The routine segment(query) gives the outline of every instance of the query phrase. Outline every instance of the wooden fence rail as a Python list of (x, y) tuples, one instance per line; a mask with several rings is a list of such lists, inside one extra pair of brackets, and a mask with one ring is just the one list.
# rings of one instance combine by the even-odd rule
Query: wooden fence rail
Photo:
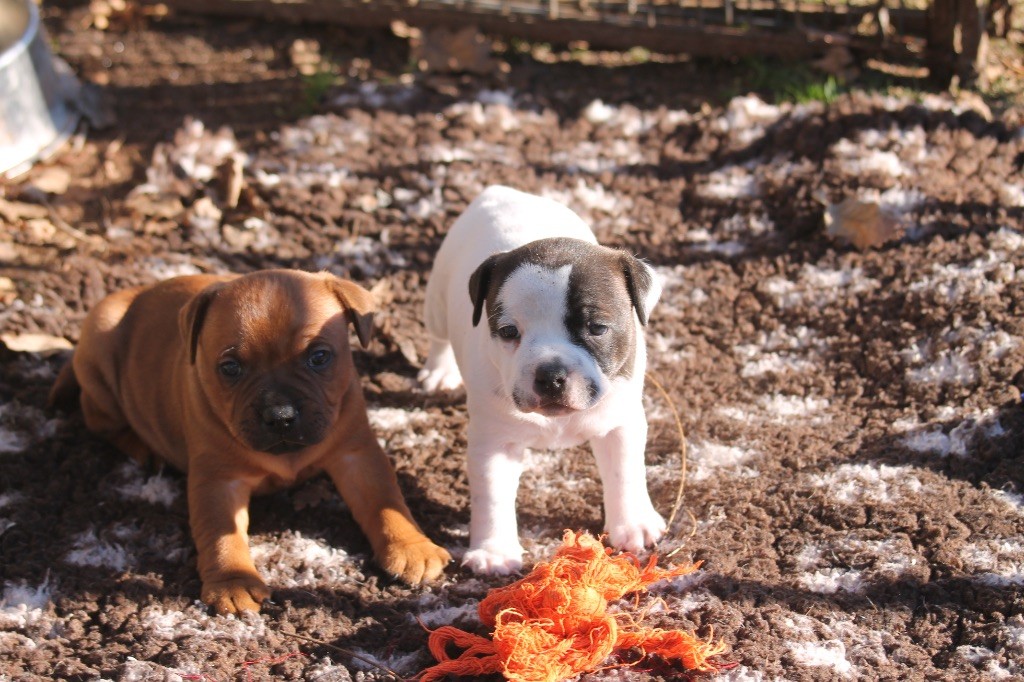
[(560, 44), (583, 39), (596, 49), (625, 50), (639, 45), (654, 51), (714, 57), (776, 57), (793, 60), (813, 58), (839, 44), (860, 55), (925, 62), (934, 81), (946, 84), (955, 76), (971, 83), (978, 75), (977, 62), (985, 54), (984, 13), (987, 0), (771, 0), (163, 0), (176, 9), (198, 13), (335, 23), (367, 27), (386, 26), (397, 19), (418, 27), (474, 25), (487, 34)]

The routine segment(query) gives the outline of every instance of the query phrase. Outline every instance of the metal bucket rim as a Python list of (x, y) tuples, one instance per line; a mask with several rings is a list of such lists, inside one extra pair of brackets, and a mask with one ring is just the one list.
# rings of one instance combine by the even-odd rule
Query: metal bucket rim
[(38, 33), (40, 21), (40, 18), (37, 6), (33, 0), (23, 0), (24, 4), (28, 10), (29, 18), (24, 33), (8, 48), (0, 54), (0, 68), (7, 66), (29, 49), (30, 45)]

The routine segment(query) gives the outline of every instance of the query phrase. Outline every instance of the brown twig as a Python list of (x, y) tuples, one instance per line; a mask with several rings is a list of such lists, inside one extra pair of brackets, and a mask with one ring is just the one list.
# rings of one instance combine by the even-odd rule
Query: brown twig
[(69, 224), (60, 217), (52, 203), (44, 199), (42, 203), (47, 208), (51, 221), (54, 226), (77, 240), (86, 242), (90, 241), (90, 236), (74, 227)]
[[(645, 373), (646, 378), (658, 389), (672, 413), (679, 435), (681, 463), (680, 477), (675, 499), (671, 512), (666, 523), (666, 528), (670, 530), (681, 507), (684, 495), (687, 472), (687, 445), (684, 427), (674, 402), (664, 387), (649, 373)], [(692, 513), (688, 512), (694, 524), (694, 534), (696, 531), (696, 520)], [(678, 549), (678, 548), (667, 556), (671, 557)]]
[(999, 61), (1001, 62), (1004, 67), (1018, 74), (1024, 74), (1024, 66), (1013, 62), (1005, 57), (1000, 57)]
[(394, 670), (382, 664), (352, 650), (337, 646), (324, 641), (298, 634), (281, 631), (280, 634), (285, 636), (315, 644), (331, 649), (376, 668), (392, 676), (396, 679), (401, 681), (406, 679)]

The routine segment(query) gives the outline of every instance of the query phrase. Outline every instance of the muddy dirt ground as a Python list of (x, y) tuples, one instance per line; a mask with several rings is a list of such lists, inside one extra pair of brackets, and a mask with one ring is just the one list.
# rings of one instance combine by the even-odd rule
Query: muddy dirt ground
[[(729, 647), (721, 680), (991, 680), (1024, 678), (1024, 419), (1016, 375), (1024, 366), (1024, 112), (938, 94), (845, 94), (831, 104), (775, 105), (747, 93), (733, 68), (683, 60), (549, 60), (508, 52), (509, 72), (454, 77), (410, 72), (406, 42), (388, 33), (185, 17), (114, 16), (103, 31), (87, 6), (63, 1), (43, 8), (52, 42), (81, 78), (102, 88), (116, 124), (78, 136), (55, 157), (0, 190), (0, 536), (0, 679), (218, 680), (253, 679), (381, 680), (413, 675), (431, 661), (421, 623), (479, 629), (474, 606), (501, 578), (480, 579), (452, 564), (443, 582), (414, 590), (388, 579), (369, 561), (369, 547), (327, 480), (319, 479), (253, 503), (250, 544), (275, 597), (259, 616), (217, 617), (201, 604), (181, 475), (143, 471), (85, 431), (80, 415), (44, 412), (45, 396), (64, 354), (20, 351), (30, 333), (76, 342), (83, 315), (111, 290), (181, 274), (285, 267), (327, 269), (376, 289), (383, 303), (374, 344), (356, 352), (375, 429), (392, 458), (413, 512), (429, 534), (459, 557), (467, 544), (468, 494), (463, 468), (466, 410), (460, 394), (425, 395), (414, 382), (427, 348), (419, 312), (433, 254), (450, 222), (483, 187), (499, 182), (561, 199), (590, 222), (601, 240), (649, 258), (667, 282), (648, 331), (649, 368), (682, 416), (689, 452), (684, 508), (658, 551), (705, 562), (696, 575), (660, 586), (640, 601), (650, 623), (720, 637)], [(590, 453), (581, 449), (532, 453), (518, 501), (528, 565), (552, 554), (565, 528), (601, 531), (600, 487)], [(647, 392), (649, 489), (664, 514), (673, 506), (682, 464), (670, 405), (652, 388)], [(882, 228), (884, 244), (862, 250), (829, 235), (822, 220), (829, 207), (842, 218), (830, 228)], [(600, 672), (585, 679), (668, 679), (647, 668)], [(845, 200), (863, 201), (861, 223), (835, 208)], [(235, 202), (229, 179), (242, 182)]]

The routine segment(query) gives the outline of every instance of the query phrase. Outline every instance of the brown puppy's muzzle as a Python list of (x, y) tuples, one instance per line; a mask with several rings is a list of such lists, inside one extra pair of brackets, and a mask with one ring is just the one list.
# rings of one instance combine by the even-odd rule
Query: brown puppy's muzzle
[(261, 413), (265, 427), (269, 430), (283, 436), (287, 435), (297, 427), (299, 420), (299, 411), (293, 403), (283, 403), (265, 407)]
[(323, 416), (318, 411), (304, 409), (304, 401), (301, 396), (294, 395), (287, 391), (278, 389), (270, 389), (261, 392), (251, 405), (252, 410), (242, 429), (245, 438), (253, 449), (274, 454), (283, 454), (296, 451), (317, 443), (322, 439), (326, 431)]

